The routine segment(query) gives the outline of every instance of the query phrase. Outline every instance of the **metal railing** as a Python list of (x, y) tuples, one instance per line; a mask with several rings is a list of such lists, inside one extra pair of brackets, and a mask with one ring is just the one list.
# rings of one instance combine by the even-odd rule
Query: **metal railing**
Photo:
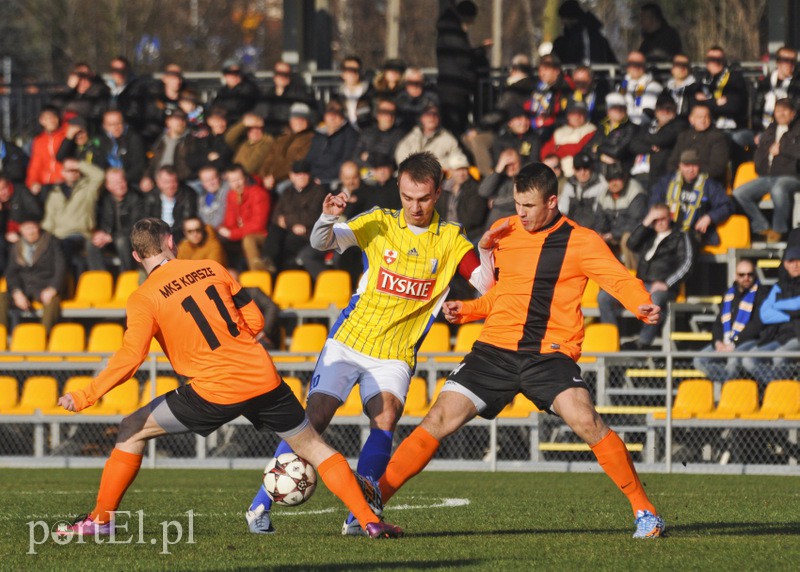
[[(641, 470), (651, 472), (688, 472), (798, 474), (800, 417), (758, 420), (740, 417), (672, 419), (674, 394), (681, 380), (701, 377), (691, 360), (708, 352), (671, 352), (585, 354), (592, 362), (580, 363), (598, 409), (611, 427), (624, 439)], [(588, 447), (556, 416), (532, 412), (526, 416), (504, 414), (492, 421), (476, 419), (444, 442), (432, 466), (443, 470), (549, 470), (582, 471), (596, 470), (596, 463)], [(48, 414), (38, 411), (28, 415), (0, 414), (0, 466), (100, 466), (113, 445), (115, 429), (123, 415)], [(193, 435), (166, 436), (149, 442), (144, 465), (150, 467), (261, 467), (277, 446), (276, 436), (257, 432), (241, 417), (206, 438)], [(39, 356), (27, 354), (25, 360), (3, 362), (0, 374), (23, 380), (34, 375), (53, 375), (61, 389), (69, 376), (79, 374), (91, 375), (104, 366), (105, 362), (36, 361)], [(369, 422), (362, 414), (335, 417), (325, 437), (348, 457), (354, 460), (369, 432)], [(433, 396), (438, 383), (457, 365), (456, 354), (431, 354), (418, 365), (416, 374), (428, 381), (428, 396)], [(280, 374), (298, 377), (307, 388), (316, 355), (307, 354), (309, 361), (285, 362), (286, 352), (273, 353)], [(151, 354), (139, 372), (138, 379), (155, 390), (158, 375), (175, 375), (165, 358)], [(786, 378), (797, 379), (800, 353), (747, 352), (724, 357), (786, 358)], [(396, 442), (408, 435), (421, 417), (403, 417), (396, 432)], [(715, 395), (719, 400), (723, 381), (713, 382)]]

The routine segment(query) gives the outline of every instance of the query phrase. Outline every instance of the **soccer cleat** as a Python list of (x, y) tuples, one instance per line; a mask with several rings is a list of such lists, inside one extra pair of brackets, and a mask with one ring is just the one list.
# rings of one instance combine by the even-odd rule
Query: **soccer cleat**
[(637, 528), (632, 538), (656, 538), (664, 535), (665, 524), (663, 518), (654, 514), (647, 510), (638, 510), (636, 514), (635, 524)]
[(76, 534), (82, 536), (110, 535), (114, 526), (112, 521), (105, 523), (95, 523), (90, 515), (82, 515), (75, 519), (71, 525), (57, 531), (57, 536), (70, 536)]
[(250, 532), (256, 534), (271, 534), (275, 532), (275, 529), (272, 525), (270, 517), (270, 511), (265, 509), (264, 504), (260, 504), (253, 510), (248, 510), (245, 515)]
[(373, 539), (384, 538), (398, 538), (403, 536), (403, 530), (398, 526), (381, 521), (367, 524), (366, 528), (366, 532), (369, 537)]
[(353, 520), (349, 522), (345, 521), (342, 527), (342, 535), (347, 536), (368, 536), (367, 532), (361, 527), (357, 519), (353, 519)]
[(371, 510), (379, 517), (382, 515), (383, 508), (383, 504), (379, 485), (373, 479), (354, 473), (364, 496)]
[[(381, 495), (379, 487), (375, 481), (369, 478), (355, 473), (355, 475), (363, 494), (370, 508), (376, 516), (381, 517), (383, 508)], [(350, 515), (343, 524), (342, 529), (342, 535), (359, 536), (368, 536), (367, 532), (362, 528), (357, 519), (353, 518), (350, 521)]]

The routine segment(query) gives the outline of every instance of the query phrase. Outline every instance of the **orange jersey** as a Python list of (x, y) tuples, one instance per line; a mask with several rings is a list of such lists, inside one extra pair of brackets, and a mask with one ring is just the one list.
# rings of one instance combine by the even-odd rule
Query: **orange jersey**
[[(641, 319), (637, 306), (652, 303), (650, 296), (639, 279), (634, 278), (614, 256), (598, 234), (560, 215), (545, 229), (532, 233), (523, 228), (518, 216), (509, 217), (511, 231), (501, 238), (494, 252), (496, 284), (481, 298), (463, 302), (462, 314), (465, 322), (485, 318), (485, 323), (478, 340), (500, 348), (543, 353), (561, 352), (576, 360), (580, 357), (584, 333), (581, 300), (588, 278), (592, 279)], [(499, 219), (492, 227), (498, 226), (506, 219)]]
[(244, 290), (219, 263), (209, 260), (171, 260), (153, 270), (144, 283), (131, 295), (127, 304), (127, 326), (122, 346), (109, 361), (107, 366), (86, 389), (72, 394), (78, 410), (90, 406), (114, 387), (131, 378), (148, 355), (152, 337), (156, 338), (178, 374), (189, 377), (196, 392), (207, 401), (219, 404), (238, 403), (270, 391), (280, 384), (280, 379), (269, 355), (254, 338), (263, 327), (263, 316)]

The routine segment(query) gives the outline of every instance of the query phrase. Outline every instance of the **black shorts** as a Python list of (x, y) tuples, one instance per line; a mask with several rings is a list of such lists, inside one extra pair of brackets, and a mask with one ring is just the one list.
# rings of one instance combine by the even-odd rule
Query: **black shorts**
[(511, 351), (480, 342), (476, 342), (459, 366), (448, 376), (448, 380), (457, 383), (473, 393), (487, 405), (478, 415), (487, 419), (493, 419), (520, 392), (540, 409), (549, 412), (555, 397), (566, 389), (578, 387), (589, 390), (581, 375), (581, 370), (574, 360), (561, 353), (541, 354), (536, 353)]
[(166, 403), (174, 417), (190, 431), (205, 437), (226, 423), (240, 416), (244, 416), (259, 430), (269, 429), (279, 434), (290, 434), (305, 423), (305, 411), (287, 384), (281, 380), (281, 384), (274, 390), (239, 403), (231, 404), (218, 404), (210, 402), (200, 397), (191, 385), (183, 386), (169, 392), (164, 396)]

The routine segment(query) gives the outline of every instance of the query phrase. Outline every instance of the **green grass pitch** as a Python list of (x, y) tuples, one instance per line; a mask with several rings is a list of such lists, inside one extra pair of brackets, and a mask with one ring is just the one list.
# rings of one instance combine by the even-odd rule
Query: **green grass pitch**
[[(0, 480), (0, 570), (38, 570), (63, 569), (118, 570), (146, 569), (195, 570), (249, 569), (260, 570), (394, 570), (417, 569), (454, 570), (796, 570), (800, 557), (800, 480), (794, 477), (691, 475), (643, 475), (646, 488), (667, 521), (669, 537), (657, 540), (632, 540), (632, 518), (627, 501), (603, 474), (429, 472), (420, 475), (395, 497), (385, 513), (388, 520), (405, 527), (406, 538), (376, 541), (339, 535), (346, 510), (322, 485), (306, 505), (273, 510), (277, 535), (249, 535), (242, 514), (259, 479), (258, 472), (235, 470), (143, 470), (124, 498), (122, 509), (133, 511), (126, 544), (57, 544), (49, 539), (31, 550), (29, 522), (41, 520), (51, 524), (92, 508), (100, 471), (77, 469), (1, 469)], [(176, 521), (184, 528), (182, 540), (164, 550), (161, 522)], [(194, 544), (186, 543), (191, 509)], [(34, 529), (35, 540), (44, 539), (43, 528)], [(169, 540), (175, 541), (176, 529), (171, 524)], [(140, 527), (137, 510), (145, 511)]]

